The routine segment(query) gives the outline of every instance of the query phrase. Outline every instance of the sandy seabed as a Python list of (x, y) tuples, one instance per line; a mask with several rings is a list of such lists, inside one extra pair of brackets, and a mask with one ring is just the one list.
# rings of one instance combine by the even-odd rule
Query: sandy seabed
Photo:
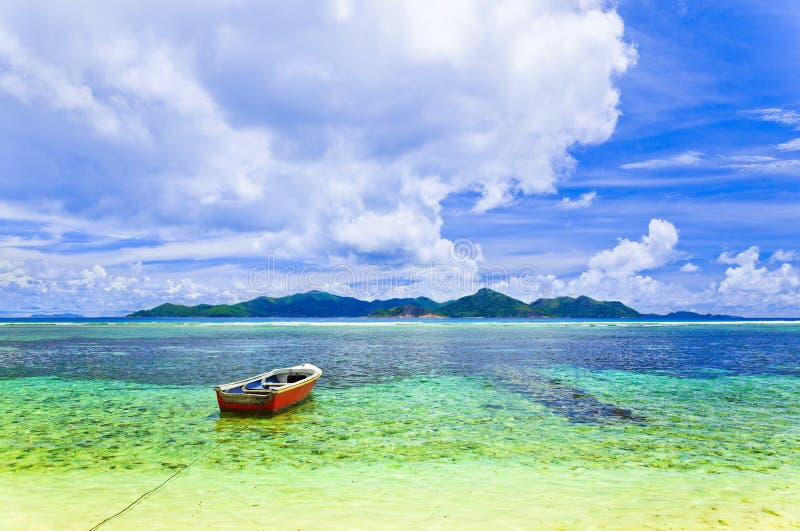
[[(744, 528), (753, 529), (800, 528), (800, 473), (795, 469), (766, 474), (745, 471), (714, 474), (637, 469), (611, 470), (588, 470), (551, 467), (541, 470), (517, 465), (477, 464), (421, 464), (385, 467), (351, 464), (313, 469), (260, 467), (254, 472), (243, 470), (224, 474), (198, 465), (182, 474), (124, 514), (102, 526), (106, 529), (246, 528), (253, 529), (362, 529), (379, 528), (462, 529), (510, 528), (515, 529), (648, 529)], [(0, 525), (3, 529), (87, 529), (121, 509), (168, 476), (120, 472), (87, 473), (75, 472), (51, 474), (19, 474), (2, 477)]]

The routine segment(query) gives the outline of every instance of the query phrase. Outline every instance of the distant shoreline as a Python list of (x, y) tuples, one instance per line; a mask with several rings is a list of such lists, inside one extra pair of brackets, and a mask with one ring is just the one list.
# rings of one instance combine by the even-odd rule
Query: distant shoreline
[(664, 315), (642, 313), (618, 301), (598, 301), (587, 296), (543, 298), (527, 303), (484, 287), (473, 294), (455, 300), (440, 302), (424, 297), (366, 301), (350, 297), (345, 297), (319, 291), (312, 291), (275, 298), (265, 296), (233, 304), (210, 305), (204, 304), (190, 306), (168, 303), (149, 309), (136, 311), (126, 317), (135, 318), (172, 317), (245, 318), (332, 318), (340, 317), (355, 318), (512, 318), (593, 318), (666, 319), (735, 321), (744, 318), (738, 316), (706, 314), (684, 311), (674, 312)]
[(266, 325), (319, 324), (365, 326), (372, 324), (411, 324), (418, 323), (487, 324), (496, 323), (509, 325), (516, 324), (522, 325), (571, 324), (607, 324), (616, 326), (635, 325), (683, 325), (729, 325), (764, 324), (800, 324), (800, 318), (774, 317), (743, 317), (733, 320), (687, 320), (656, 318), (502, 318), (471, 317), (467, 318), (447, 318), (394, 317), (376, 318), (363, 316), (359, 317), (301, 317), (297, 316), (275, 317), (165, 317), (131, 318), (124, 316), (103, 316), (72, 318), (34, 318), (21, 316), (19, 317), (0, 317), (0, 326), (15, 325), (60, 325), (122, 324), (195, 323), (209, 325), (217, 324)]

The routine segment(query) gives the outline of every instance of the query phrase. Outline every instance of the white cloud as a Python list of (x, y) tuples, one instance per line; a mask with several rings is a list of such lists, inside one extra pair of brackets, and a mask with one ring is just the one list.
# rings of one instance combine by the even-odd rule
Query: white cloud
[(759, 162), (755, 162), (742, 164), (732, 164), (725, 167), (747, 173), (776, 173), (793, 172), (796, 168), (800, 167), (800, 160), (796, 159), (785, 159), (781, 160), (775, 160)]
[(758, 163), (769, 162), (779, 160), (774, 157), (763, 155), (758, 155), (747, 154), (743, 155), (732, 155), (723, 158), (736, 162), (747, 163)]
[(589, 261), (587, 271), (565, 284), (565, 292), (572, 295), (588, 295), (595, 298), (621, 300), (641, 311), (651, 311), (668, 309), (682, 303), (691, 298), (687, 290), (678, 286), (668, 285), (647, 275), (639, 274), (643, 271), (657, 269), (667, 264), (674, 258), (678, 241), (678, 230), (671, 222), (659, 219), (652, 219), (649, 224), (648, 233), (635, 242), (624, 238), (614, 247), (595, 254)]
[[(623, 240), (615, 247), (599, 252), (590, 259), (587, 269), (577, 277), (568, 281), (553, 279), (551, 286), (555, 294), (586, 295), (605, 300), (620, 300), (640, 311), (661, 313), (677, 310), (683, 310), (756, 316), (796, 316), (800, 300), (800, 270), (785, 262), (772, 270), (761, 264), (759, 247), (752, 246), (738, 253), (724, 252), (718, 256), (718, 262), (729, 265), (721, 281), (712, 283), (705, 289), (698, 291), (657, 279), (642, 272), (660, 268), (677, 256), (678, 231), (669, 221), (655, 219), (650, 222), (649, 233), (637, 241)], [(776, 251), (778, 261), (798, 258), (793, 251)], [(687, 261), (679, 270), (689, 273), (699, 271), (699, 267)]]
[(800, 113), (791, 109), (775, 108), (764, 108), (751, 111), (749, 112), (760, 120), (778, 123), (789, 126), (800, 127)]
[(754, 246), (736, 255), (725, 253), (719, 258), (721, 262), (733, 265), (725, 271), (725, 279), (718, 285), (712, 285), (710, 290), (717, 298), (717, 304), (729, 307), (749, 309), (754, 312), (780, 313), (789, 311), (789, 315), (794, 314), (800, 301), (800, 273), (789, 264), (785, 263), (773, 270), (760, 266), (759, 248)]
[(731, 264), (744, 265), (758, 260), (759, 256), (759, 248), (755, 246), (751, 246), (746, 250), (734, 255), (726, 251), (726, 252), (721, 253), (717, 260), (719, 263), (726, 264)]
[(207, 294), (208, 290), (203, 285), (198, 283), (187, 277), (185, 277), (176, 282), (171, 279), (167, 280), (168, 286), (166, 291), (170, 297), (177, 298), (184, 300), (187, 298), (193, 301), (195, 301), (200, 298), (203, 294)]
[(19, 43), (17, 38), (6, 29), (0, 26), (0, 56), (6, 64), (0, 75), (0, 90), (30, 105), (44, 105), (58, 111), (77, 115), (78, 121), (86, 123), (100, 135), (115, 135), (120, 133), (121, 125), (116, 113), (112, 107), (96, 99), (90, 86), (86, 83), (73, 81), (55, 65), (40, 61), (23, 46)]
[(665, 169), (669, 168), (699, 166), (703, 161), (704, 153), (696, 151), (686, 151), (686, 152), (667, 158), (661, 158), (651, 159), (639, 162), (629, 163), (621, 165), (621, 168), (627, 170), (638, 170), (642, 169), (647, 170)]
[(18, 287), (25, 288), (30, 286), (35, 283), (35, 280), (29, 276), (23, 264), (19, 262), (14, 262), (6, 260), (0, 260), (0, 287), (6, 288), (14, 284)]
[(797, 138), (790, 141), (778, 144), (777, 148), (782, 151), (800, 151), (800, 138)]
[[(752, 246), (738, 253), (723, 252), (718, 258), (718, 262), (729, 265), (721, 281), (713, 283), (702, 291), (692, 291), (682, 286), (661, 281), (640, 272), (646, 269), (659, 267), (666, 264), (674, 254), (674, 249), (677, 242), (677, 231), (664, 225), (658, 230), (653, 230), (653, 220), (649, 234), (636, 243), (625, 239), (616, 247), (599, 253), (593, 257), (587, 270), (575, 279), (565, 284), (564, 292), (572, 295), (585, 294), (602, 299), (619, 299), (641, 311), (665, 312), (677, 309), (756, 316), (796, 316), (800, 300), (800, 270), (785, 262), (772, 270), (761, 264), (759, 247)], [(653, 246), (643, 244), (647, 238), (661, 241), (660, 251), (653, 252)], [(688, 262), (681, 267), (682, 272), (695, 272), (700, 268)], [(796, 256), (791, 252), (781, 251), (778, 256), (783, 259)]]
[[(139, 282), (139, 279), (133, 276), (129, 277), (120, 275), (116, 276), (111, 274), (102, 266), (95, 264), (92, 268), (82, 270), (78, 278), (66, 280), (57, 280), (47, 283), (49, 291), (57, 291), (65, 288), (72, 291), (89, 293), (94, 292), (100, 297), (104, 297), (101, 292), (124, 292)], [(135, 265), (131, 267), (132, 271), (136, 270), (137, 266)], [(61, 275), (68, 274), (68, 272), (62, 272)]]
[[(156, 259), (160, 248), (215, 246), (218, 240), (241, 246), (241, 255), (268, 254), (318, 261), (342, 256), (369, 259), (377, 255), (408, 261), (447, 257), (449, 242), (441, 236), (441, 200), (457, 191), (479, 191), (478, 212), (507, 204), (520, 194), (550, 193), (576, 166), (568, 151), (574, 145), (604, 142), (616, 127), (619, 93), (613, 81), (635, 61), (635, 50), (623, 40), (623, 21), (603, 0), (438, 2), (438, 4), (342, 1), (326, 4), (269, 6), (256, 3), (171, 4), (169, 9), (145, 3), (91, 6), (92, 16), (50, 3), (0, 6), (0, 91), (17, 100), (16, 115), (23, 117), (23, 126), (42, 131), (36, 159), (50, 162), (37, 178), (48, 195), (35, 200), (52, 203), (55, 214), (105, 226), (129, 222), (163, 240), (147, 252)], [(60, 160), (80, 160), (80, 166), (63, 168), (75, 182), (68, 192), (47, 182), (62, 183)]]
[[(800, 160), (790, 159), (780, 159), (773, 156), (752, 154), (739, 154), (729, 155), (713, 154), (709, 155), (696, 151), (688, 151), (671, 157), (650, 159), (643, 161), (624, 164), (619, 167), (625, 170), (655, 170), (685, 168), (700, 168), (708, 170), (735, 170), (745, 173), (772, 173), (793, 172), (800, 164)], [(778, 146), (786, 151), (791, 150), (791, 142)], [(800, 150), (800, 143), (796, 149)]]
[(195, 267), (189, 271), (190, 275), (175, 280), (175, 274), (152, 265), (146, 266), (136, 263), (121, 267), (107, 268), (96, 264), (77, 273), (68, 267), (54, 266), (51, 262), (35, 261), (21, 262), (0, 261), (0, 286), (3, 290), (4, 302), (3, 313), (25, 316), (33, 313), (72, 312), (87, 315), (116, 315), (140, 308), (151, 307), (166, 301), (191, 304), (202, 302), (233, 302), (256, 297), (247, 283), (248, 270), (229, 266)]
[(559, 204), (560, 207), (568, 210), (584, 208), (591, 205), (597, 196), (596, 191), (592, 191), (580, 195), (579, 198), (574, 200), (564, 196)]
[(769, 260), (771, 262), (791, 262), (799, 259), (800, 256), (797, 251), (793, 250), (787, 250), (779, 249), (772, 254)]
[(90, 269), (85, 269), (81, 271), (80, 278), (68, 282), (72, 285), (80, 287), (95, 287), (96, 284), (108, 278), (108, 272), (101, 266), (96, 264)]
[(668, 221), (659, 219), (654, 219), (649, 222), (648, 234), (643, 236), (637, 241), (622, 239), (614, 248), (602, 251), (591, 258), (588, 265), (590, 271), (596, 271), (610, 277), (624, 278), (641, 271), (659, 267), (669, 262), (673, 256), (678, 240), (678, 232), (674, 225)]

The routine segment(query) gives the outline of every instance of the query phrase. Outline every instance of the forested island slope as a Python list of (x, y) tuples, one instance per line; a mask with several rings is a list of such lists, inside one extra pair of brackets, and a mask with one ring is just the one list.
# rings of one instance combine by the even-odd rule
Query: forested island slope
[(692, 312), (676, 312), (667, 315), (643, 314), (618, 301), (598, 301), (586, 296), (574, 297), (540, 298), (529, 304), (488, 288), (482, 288), (474, 294), (441, 303), (426, 297), (365, 301), (351, 297), (344, 297), (320, 291), (312, 291), (281, 297), (260, 297), (239, 303), (215, 305), (205, 304), (190, 306), (167, 303), (148, 310), (142, 310), (132, 313), (127, 317), (140, 318), (225, 317), (229, 318), (310, 317), (436, 317), (469, 318), (658, 318), (689, 320), (737, 319), (731, 316), (703, 315)]

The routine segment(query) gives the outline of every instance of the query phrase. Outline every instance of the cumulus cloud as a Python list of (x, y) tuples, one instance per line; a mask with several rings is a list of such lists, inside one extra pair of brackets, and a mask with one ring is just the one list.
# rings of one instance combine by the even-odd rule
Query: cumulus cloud
[[(45, 200), (54, 216), (83, 218), (101, 227), (129, 221), (166, 247), (240, 240), (243, 255), (270, 253), (299, 259), (322, 260), (339, 257), (368, 260), (379, 255), (403, 261), (448, 257), (449, 242), (441, 236), (441, 201), (456, 191), (478, 192), (477, 212), (508, 204), (521, 194), (550, 193), (576, 165), (569, 153), (571, 145), (604, 142), (614, 130), (619, 113), (615, 79), (635, 61), (635, 51), (623, 38), (623, 20), (602, 0), (407, 3), (340, 1), (312, 5), (240, 3), (150, 5), (146, 3), (92, 4), (90, 18), (82, 10), (51, 3), (0, 6), (0, 89), (9, 103), (7, 126), (34, 140), (19, 150), (17, 144), (1, 146), (13, 154), (0, 175), (0, 190), (5, 198), (25, 205)], [(40, 183), (36, 191), (19, 183), (20, 174), (36, 173)]]
[(703, 162), (704, 153), (696, 151), (686, 151), (686, 152), (667, 158), (659, 158), (624, 164), (620, 168), (627, 170), (654, 170), (681, 167), (697, 166)]
[(777, 313), (788, 311), (792, 314), (800, 303), (800, 272), (786, 262), (774, 270), (760, 264), (760, 252), (758, 247), (753, 246), (735, 255), (724, 253), (719, 258), (720, 262), (733, 265), (725, 271), (725, 278), (718, 284), (713, 284), (709, 291), (716, 295), (718, 304), (729, 307), (744, 308), (757, 312)]
[(584, 294), (603, 299), (620, 299), (645, 311), (668, 307), (678, 301), (682, 302), (691, 297), (686, 290), (677, 286), (667, 285), (641, 272), (659, 268), (670, 262), (675, 256), (679, 236), (677, 228), (669, 221), (653, 218), (648, 225), (648, 233), (636, 241), (623, 239), (614, 247), (595, 254), (589, 261), (587, 270), (565, 285), (565, 292), (574, 295)]
[(651, 219), (648, 228), (648, 234), (643, 236), (637, 241), (622, 239), (614, 248), (602, 251), (591, 258), (588, 265), (589, 271), (595, 271), (609, 277), (627, 277), (638, 272), (659, 267), (667, 263), (672, 257), (678, 241), (678, 232), (675, 226), (669, 221), (658, 219)]
[[(720, 263), (729, 265), (720, 281), (711, 283), (707, 288), (696, 290), (655, 278), (651, 274), (681, 255), (677, 248), (679, 237), (678, 230), (670, 221), (654, 219), (649, 224), (648, 233), (637, 240), (622, 239), (616, 246), (596, 253), (589, 261), (585, 272), (572, 279), (550, 278), (546, 287), (550, 296), (563, 294), (575, 296), (586, 295), (605, 300), (620, 300), (641, 311), (662, 313), (680, 309), (705, 312), (761, 316), (795, 316), (800, 302), (800, 270), (785, 262), (797, 259), (795, 251), (779, 250), (772, 254), (781, 265), (772, 269), (761, 263), (759, 247), (753, 246), (739, 252), (722, 252), (716, 260)], [(687, 261), (680, 268), (680, 272), (693, 273), (701, 268)]]
[[(126, 291), (140, 280), (135, 277), (129, 277), (109, 274), (105, 267), (95, 264), (92, 268), (82, 270), (78, 278), (66, 281), (64, 285), (79, 290), (101, 290), (106, 292), (117, 291)], [(51, 281), (51, 287), (55, 285)]]
[(681, 266), (680, 270), (681, 272), (690, 273), (696, 272), (700, 270), (699, 266), (696, 265), (690, 262), (688, 262)]
[(227, 266), (205, 267), (192, 271), (192, 278), (182, 277), (175, 278), (173, 273), (162, 271), (156, 265), (145, 266), (135, 263), (110, 269), (97, 264), (79, 271), (47, 262), (29, 260), (22, 262), (0, 261), (0, 286), (3, 290), (4, 306), (0, 310), (3, 315), (26, 316), (33, 313), (72, 312), (87, 315), (120, 315), (136, 309), (155, 306), (167, 300), (180, 303), (196, 303), (200, 300), (215, 302), (232, 302), (254, 297), (246, 283), (236, 280), (237, 276), (247, 277), (247, 271), (242, 272)]
[[(712, 283), (703, 290), (690, 290), (682, 286), (662, 281), (641, 272), (665, 266), (676, 254), (678, 232), (671, 223), (661, 220), (652, 220), (649, 233), (638, 241), (623, 240), (615, 247), (596, 254), (590, 261), (587, 270), (576, 278), (562, 284), (563, 292), (574, 295), (585, 294), (602, 299), (617, 298), (642, 311), (666, 312), (678, 309), (757, 316), (795, 316), (800, 302), (800, 271), (785, 260), (797, 258), (792, 251), (777, 251), (781, 265), (771, 269), (761, 262), (759, 247), (753, 246), (736, 253), (722, 252), (716, 261), (728, 266), (721, 281)], [(688, 261), (679, 270), (692, 274), (700, 268)]]
[(68, 282), (72, 285), (80, 287), (95, 287), (96, 284), (108, 278), (108, 274), (106, 269), (99, 265), (95, 264), (91, 269), (85, 269), (81, 271), (80, 278)]
[(19, 288), (25, 288), (30, 286), (35, 283), (35, 280), (29, 276), (23, 264), (19, 262), (15, 262), (4, 260), (0, 260), (0, 287), (6, 288), (12, 285), (15, 285)]
[(570, 210), (584, 208), (591, 205), (597, 196), (596, 191), (592, 191), (580, 195), (579, 199), (571, 199), (567, 197), (564, 197), (559, 204), (560, 208)]
[(793, 250), (787, 250), (779, 249), (772, 254), (769, 260), (772, 262), (791, 262), (797, 260), (800, 256), (797, 251)]
[[(800, 298), (800, 270), (785, 262), (796, 258), (795, 252), (780, 250), (773, 254), (782, 264), (772, 270), (761, 263), (759, 247), (753, 246), (737, 253), (722, 252), (717, 261), (728, 266), (721, 281), (710, 284), (705, 290), (690, 290), (682, 286), (656, 279), (643, 272), (657, 269), (667, 264), (677, 256), (678, 231), (671, 222), (655, 219), (650, 222), (648, 234), (635, 241), (623, 239), (615, 247), (599, 252), (590, 259), (587, 270), (572, 280), (553, 284), (560, 292), (572, 295), (586, 294), (601, 299), (618, 299), (642, 311), (666, 312), (681, 309), (761, 316), (796, 316)], [(694, 263), (687, 262), (679, 270), (690, 273), (700, 270)]]
[(737, 254), (732, 254), (726, 251), (720, 254), (716, 261), (722, 264), (731, 264), (744, 265), (758, 260), (759, 256), (759, 248), (755, 246), (748, 247), (748, 249)]
[[(739, 252), (722, 252), (716, 260), (728, 266), (722, 279), (701, 290), (691, 290), (679, 285), (655, 278), (647, 271), (656, 271), (678, 257), (678, 229), (668, 221), (653, 218), (650, 223), (648, 233), (635, 241), (623, 239), (615, 246), (594, 255), (589, 261), (586, 271), (571, 280), (552, 278), (548, 287), (556, 294), (588, 295), (598, 299), (618, 299), (643, 312), (667, 312), (680, 309), (705, 312), (758, 316), (795, 316), (800, 302), (800, 271), (787, 262), (798, 258), (794, 251), (778, 250), (770, 257), (770, 261), (784, 262), (771, 269), (761, 262), (759, 247), (753, 246)], [(680, 268), (680, 272), (693, 273), (701, 268), (687, 261)]]

